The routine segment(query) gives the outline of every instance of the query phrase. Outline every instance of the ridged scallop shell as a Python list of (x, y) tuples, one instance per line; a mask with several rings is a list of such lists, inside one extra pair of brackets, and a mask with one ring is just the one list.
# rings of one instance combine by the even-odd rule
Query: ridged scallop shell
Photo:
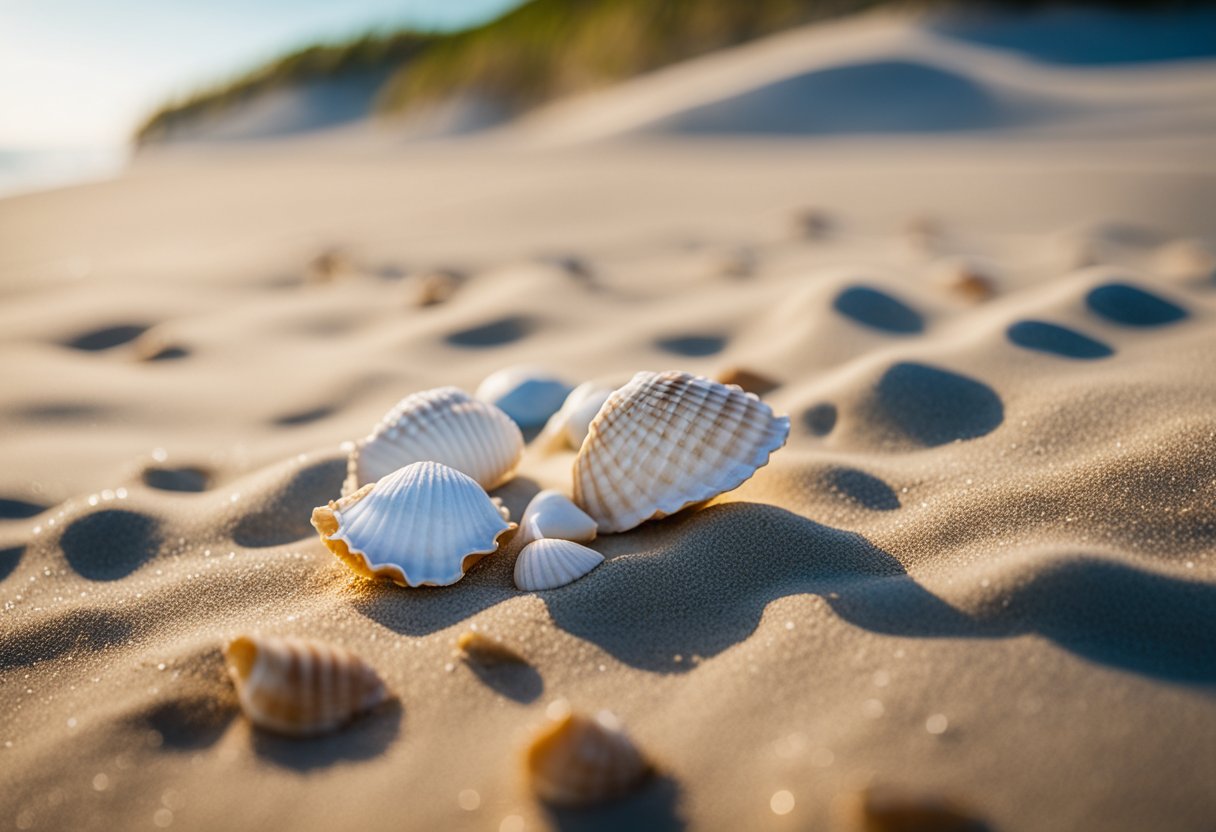
[(502, 411), (454, 387), (441, 387), (408, 395), (388, 412), (371, 434), (357, 443), (348, 458), (348, 479), (343, 493), (350, 493), (414, 462), (432, 461), (444, 464), (470, 476), (488, 491), (510, 479), (523, 453), (524, 441), (518, 426)]
[(567, 384), (551, 374), (539, 369), (530, 367), (511, 367), (496, 372), (484, 379), (475, 392), (476, 397), (495, 406), (505, 413), (520, 427), (527, 428), (542, 426), (562, 405), (571, 389)]
[(661, 518), (739, 486), (769, 461), (770, 454), (784, 445), (789, 433), (789, 418), (775, 416), (767, 404), (741, 389), (682, 372), (670, 371), (662, 373), (642, 372), (610, 396), (593, 421), (574, 465), (574, 501), (598, 522), (601, 533), (626, 531), (649, 519)]
[(498, 549), (498, 537), (516, 526), (504, 519), (498, 507), (473, 479), (445, 465), (430, 461), (413, 463), (346, 497), (313, 510), (312, 523), (329, 549), (355, 572), (369, 578), (387, 578), (401, 586), (448, 585), (457, 582), (474, 562)]
[(619, 720), (608, 711), (601, 711), (593, 717), (570, 713), (546, 727), (534, 738), (526, 752), (525, 763), (531, 786), (539, 797), (553, 805), (573, 807), (592, 805), (625, 795), (642, 784), (654, 769), (622, 729)]
[(556, 490), (546, 489), (535, 495), (526, 508), (520, 522), (519, 543), (525, 544), (540, 538), (553, 538), (578, 542), (589, 542), (595, 539), (597, 532), (597, 523), (568, 498)]
[(369, 710), (387, 699), (389, 694), (376, 672), (353, 653), (335, 646), (302, 639), (240, 636), (227, 644), (223, 651), (228, 671), (233, 680), (242, 710), (256, 726), (292, 736), (310, 736), (335, 730), (363, 711)]
[(565, 446), (578, 450), (585, 438), (590, 424), (604, 403), (615, 389), (592, 381), (577, 386), (566, 398), (559, 411), (551, 417), (538, 441), (545, 448), (552, 451)]
[(564, 586), (584, 576), (601, 564), (604, 559), (599, 553), (578, 543), (566, 540), (544, 538), (535, 540), (524, 546), (517, 558), (514, 569), (514, 582), (519, 589), (527, 591), (547, 590)]

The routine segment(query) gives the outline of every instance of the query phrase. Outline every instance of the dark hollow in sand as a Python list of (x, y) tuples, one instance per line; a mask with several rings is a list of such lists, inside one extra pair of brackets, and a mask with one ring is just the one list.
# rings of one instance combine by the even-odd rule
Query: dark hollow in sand
[(863, 286), (855, 286), (844, 289), (833, 301), (833, 309), (856, 322), (868, 327), (893, 334), (914, 334), (924, 331), (923, 317), (913, 309), (894, 297), (875, 288)]
[(667, 352), (686, 357), (702, 357), (716, 354), (722, 351), (726, 344), (726, 339), (720, 336), (710, 335), (693, 335), (689, 334), (656, 339), (655, 346)]
[(979, 381), (960, 374), (927, 365), (907, 362), (894, 365), (880, 379), (874, 391), (878, 417), (920, 444), (936, 446), (959, 440), (975, 438), (989, 433), (1002, 423), (1004, 416), (1002, 400), (992, 388)]
[(1066, 327), (1042, 321), (1028, 320), (1014, 323), (1007, 330), (1007, 337), (1013, 343), (1024, 348), (1068, 358), (1092, 360), (1111, 356), (1115, 353), (1108, 345)]
[(1187, 311), (1174, 303), (1132, 285), (1119, 283), (1109, 283), (1092, 289), (1086, 297), (1086, 303), (1090, 310), (1108, 320), (1118, 324), (1140, 327), (1155, 327), (1177, 322), (1187, 317)]
[(444, 340), (450, 345), (461, 347), (482, 348), (503, 345), (517, 341), (525, 337), (535, 330), (536, 322), (525, 316), (509, 316), (467, 329), (448, 334)]
[(0, 498), (0, 519), (24, 519), (36, 516), (46, 510), (48, 506), (16, 498)]
[(21, 545), (17, 545), (0, 549), (0, 581), (4, 580), (15, 570), (21, 559), (25, 551), (25, 547)]
[(121, 324), (93, 330), (80, 334), (64, 342), (64, 346), (83, 351), (104, 351), (131, 342), (147, 331), (149, 327), (143, 324)]
[(881, 479), (855, 468), (839, 467), (828, 471), (825, 478), (828, 486), (833, 492), (868, 509), (880, 511), (888, 511), (900, 508), (900, 502), (894, 490)]
[(210, 473), (201, 468), (186, 466), (179, 467), (147, 467), (141, 473), (141, 478), (145, 485), (158, 490), (180, 492), (201, 492), (208, 489), (210, 482)]
[(804, 412), (802, 418), (804, 423), (813, 435), (824, 436), (832, 432), (837, 422), (838, 414), (836, 406), (830, 403), (821, 403), (811, 407)]
[(159, 524), (151, 517), (137, 512), (119, 509), (108, 509), (80, 517), (65, 528), (60, 544), (67, 560), (74, 570), (87, 579), (98, 581), (116, 580), (128, 575), (153, 556), (159, 548), (161, 540)]

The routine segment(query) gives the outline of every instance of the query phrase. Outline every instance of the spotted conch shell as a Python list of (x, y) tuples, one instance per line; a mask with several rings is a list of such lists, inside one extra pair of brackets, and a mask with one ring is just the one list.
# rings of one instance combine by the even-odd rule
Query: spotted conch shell
[(565, 540), (544, 538), (535, 540), (524, 547), (517, 558), (514, 569), (514, 582), (520, 590), (531, 591), (554, 589), (568, 584), (584, 576), (601, 564), (604, 559), (599, 553), (578, 543)]
[(547, 489), (536, 494), (527, 506), (520, 521), (520, 531), (517, 541), (523, 545), (540, 538), (552, 538), (580, 542), (589, 542), (595, 539), (597, 532), (597, 522), (557, 490)]
[(574, 501), (598, 523), (601, 533), (626, 531), (649, 519), (661, 518), (739, 486), (769, 461), (770, 454), (785, 444), (790, 428), (788, 417), (776, 417), (767, 404), (739, 388), (682, 372), (672, 371), (661, 373), (641, 372), (609, 397), (592, 422), (574, 465)]
[(497, 506), (472, 478), (440, 463), (415, 462), (348, 496), (314, 509), (311, 520), (327, 547), (353, 571), (367, 578), (386, 578), (401, 586), (448, 585), (458, 581), (473, 563), (498, 549), (498, 537), (517, 526), (505, 519)]
[(293, 638), (277, 638), (245, 635), (233, 639), (223, 650), (228, 671), (233, 680), (242, 710), (256, 726), (279, 733), (294, 736), (310, 736), (335, 730), (362, 712), (371, 709), (390, 696), (374, 670), (351, 652), (328, 644)]
[(606, 710), (591, 717), (569, 712), (546, 727), (535, 737), (527, 750), (525, 763), (531, 786), (540, 798), (554, 805), (572, 807), (588, 806), (623, 796), (641, 785), (654, 769), (623, 730), (618, 719)]
[(501, 410), (454, 387), (441, 387), (412, 394), (404, 398), (386, 414), (370, 435), (356, 443), (348, 458), (348, 476), (343, 493), (352, 493), (363, 485), (374, 482), (406, 465), (421, 461), (439, 462), (470, 476), (488, 491), (510, 479), (523, 453), (523, 437), (517, 425)]

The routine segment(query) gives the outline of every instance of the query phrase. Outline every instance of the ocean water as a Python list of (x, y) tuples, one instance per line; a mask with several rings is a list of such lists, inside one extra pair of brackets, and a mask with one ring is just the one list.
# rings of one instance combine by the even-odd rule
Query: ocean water
[(0, 148), (0, 198), (57, 187), (108, 178), (116, 175), (126, 166), (130, 151), (124, 147), (95, 147), (91, 148), (70, 148), (28, 149)]

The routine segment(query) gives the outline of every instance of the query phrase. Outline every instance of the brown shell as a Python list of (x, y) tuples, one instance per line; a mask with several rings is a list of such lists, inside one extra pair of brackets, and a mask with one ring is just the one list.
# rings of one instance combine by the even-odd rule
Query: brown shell
[(871, 787), (856, 796), (853, 803), (854, 827), (861, 832), (983, 832), (989, 828), (984, 822), (962, 807), (948, 799), (931, 793), (915, 793), (889, 787)]
[(554, 805), (574, 807), (591, 805), (623, 796), (641, 785), (653, 773), (653, 768), (623, 731), (612, 714), (602, 711), (593, 717), (571, 713), (547, 726), (533, 740), (526, 752), (526, 767), (532, 789), (542, 799)]
[(387, 699), (389, 694), (375, 671), (354, 654), (336, 646), (301, 639), (254, 636), (240, 636), (228, 643), (223, 650), (229, 674), (233, 680), (242, 710), (257, 727), (292, 736), (309, 736), (334, 731), (363, 711), (369, 710)]
[(463, 655), (465, 659), (487, 666), (491, 665), (516, 663), (521, 664), (526, 663), (524, 658), (505, 644), (481, 632), (470, 630), (462, 633), (457, 640), (457, 646)]

